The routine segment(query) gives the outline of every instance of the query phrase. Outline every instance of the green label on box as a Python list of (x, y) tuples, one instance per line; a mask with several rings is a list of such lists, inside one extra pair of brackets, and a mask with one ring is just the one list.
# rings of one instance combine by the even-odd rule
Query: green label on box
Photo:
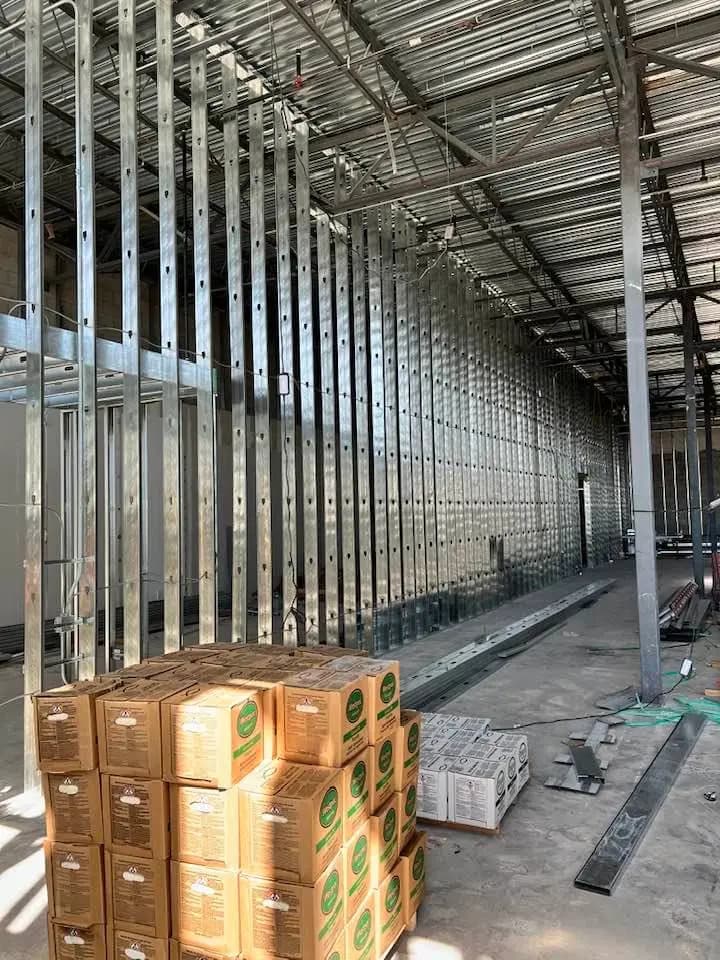
[(370, 910), (366, 908), (363, 912), (357, 922), (353, 936), (353, 943), (356, 950), (362, 950), (367, 944), (372, 932), (372, 915)]
[(352, 772), (350, 787), (350, 791), (353, 798), (358, 798), (363, 792), (365, 787), (367, 776), (367, 768), (365, 762), (361, 760), (355, 766)]
[(334, 821), (337, 815), (339, 804), (339, 798), (337, 788), (331, 787), (324, 796), (321, 804), (319, 816), (319, 821), (322, 827), (326, 829), (330, 827)]
[(236, 727), (237, 733), (241, 738), (245, 739), (252, 735), (255, 730), (258, 718), (258, 711), (257, 706), (254, 702), (249, 702), (242, 707), (238, 716)]
[(419, 743), (419, 726), (415, 721), (411, 726), (408, 736), (408, 749), (409, 753), (413, 754), (417, 751)]
[(356, 723), (360, 718), (364, 709), (364, 699), (362, 691), (356, 688), (350, 695), (347, 702), (346, 711), (347, 720), (351, 723)]
[(381, 698), (383, 703), (387, 704), (392, 700), (395, 695), (397, 683), (394, 673), (390, 672), (383, 678), (381, 686)]

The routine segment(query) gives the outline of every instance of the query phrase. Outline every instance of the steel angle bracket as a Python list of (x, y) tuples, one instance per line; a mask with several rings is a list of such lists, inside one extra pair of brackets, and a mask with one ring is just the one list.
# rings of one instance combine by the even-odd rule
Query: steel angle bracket
[(500, 631), (468, 644), (457, 651), (444, 657), (413, 675), (401, 687), (401, 699), (403, 707), (409, 709), (420, 709), (438, 697), (453, 691), (460, 694), (460, 684), (479, 680), (484, 666), (502, 651), (526, 641), (569, 617), (574, 612), (611, 588), (616, 581), (609, 579), (594, 582), (543, 608), (535, 613), (516, 621)]

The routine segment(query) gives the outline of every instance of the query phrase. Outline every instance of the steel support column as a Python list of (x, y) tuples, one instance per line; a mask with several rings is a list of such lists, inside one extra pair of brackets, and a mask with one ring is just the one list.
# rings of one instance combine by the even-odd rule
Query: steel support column
[(694, 331), (689, 304), (683, 303), (683, 335), (685, 378), (687, 437), (687, 467), (693, 566), (693, 576), (699, 590), (700, 596), (704, 595), (704, 566), (699, 454), (697, 427), (697, 406), (695, 376)]
[(197, 375), (197, 484), (199, 608), (199, 639), (202, 644), (216, 641), (217, 613), (216, 574), (216, 545), (215, 420), (210, 261), (208, 114), (207, 101), (207, 57), (204, 51), (192, 54), (190, 61), (191, 83), (191, 128), (192, 138), (195, 343)]
[(625, 62), (623, 74), (624, 88), (621, 102), (620, 121), (621, 187), (628, 384), (628, 390), (636, 552), (636, 572), (641, 664), (641, 694), (645, 704), (662, 697), (658, 611), (649, 398), (647, 367), (643, 265), (642, 211), (640, 186), (639, 119), (636, 67), (633, 60)]
[(43, 319), (44, 271), (43, 123), (43, 41), (42, 0), (28, 0), (26, 7), (25, 48), (25, 281), (27, 362), (25, 521), (26, 522), (24, 672), (24, 790), (30, 790), (38, 786), (34, 716), (31, 695), (43, 689), (44, 669), (44, 556), (45, 534), (44, 478), (45, 474), (44, 403), (44, 324)]
[(142, 513), (140, 397), (140, 351), (141, 341), (139, 291), (137, 150), (135, 0), (119, 0), (118, 23), (120, 109), (121, 211), (123, 263), (122, 274), (122, 318), (124, 363), (122, 437), (123, 460), (122, 573), (123, 585), (123, 645), (125, 666), (135, 664), (142, 659), (144, 638), (142, 634), (144, 593), (142, 578)]
[(280, 378), (279, 382), (281, 435), (280, 469), (282, 544), (282, 642), (289, 646), (297, 646), (297, 624), (295, 618), (297, 598), (297, 547), (296, 434), (295, 430), (296, 386), (294, 355), (295, 329), (293, 311), (289, 194), (288, 141), (288, 115), (283, 101), (274, 104), (274, 153), (277, 272), (277, 296)]
[(172, 0), (158, 0), (156, 8), (157, 60), (159, 226), (160, 258), (160, 315), (164, 378), (162, 388), (163, 495), (163, 545), (164, 648), (166, 652), (179, 649), (182, 635), (182, 534), (180, 488), (180, 408), (177, 330), (177, 279), (175, 138), (173, 74), (173, 27)]
[(258, 611), (257, 632), (259, 643), (271, 643), (273, 630), (273, 588), (271, 520), (270, 441), (270, 383), (266, 272), (264, 162), (264, 110), (262, 80), (251, 80), (248, 85), (248, 95), (250, 99), (249, 119), (250, 205), (252, 297), (253, 375), (255, 426), (256, 509), (257, 529), (257, 607)]
[[(715, 412), (714, 393), (709, 378), (704, 385), (704, 420), (706, 463), (706, 499), (708, 504), (718, 496), (715, 482), (713, 440), (713, 431), (712, 418)], [(708, 528), (707, 533), (710, 544), (711, 557), (717, 552), (717, 527), (716, 514), (715, 510), (708, 510)], [(715, 565), (711, 562), (711, 568), (713, 572), (713, 590), (718, 586), (714, 582), (714, 573)]]
[(224, 118), (224, 154), (229, 332), (231, 368), (232, 485), (232, 636), (235, 642), (247, 642), (248, 547), (247, 522), (247, 446), (246, 363), (240, 195), (238, 94), (235, 56), (227, 54), (222, 63), (223, 104), (226, 111)]

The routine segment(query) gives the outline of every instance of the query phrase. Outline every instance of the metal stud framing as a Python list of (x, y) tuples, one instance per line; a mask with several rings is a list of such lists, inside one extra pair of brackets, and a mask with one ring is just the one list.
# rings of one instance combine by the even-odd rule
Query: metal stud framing
[(140, 395), (140, 350), (141, 344), (139, 290), (137, 150), (135, 13), (135, 0), (119, 0), (120, 157), (122, 177), (121, 185), (122, 199), (122, 314), (124, 369), (122, 430), (123, 468), (122, 552), (124, 661), (126, 665), (137, 663), (143, 656), (145, 638), (142, 633), (144, 593), (142, 570), (142, 515)]
[(162, 403), (163, 447), (164, 649), (168, 651), (179, 649), (182, 635), (182, 537), (180, 483), (180, 410), (177, 323), (177, 265), (173, 62), (173, 25), (172, 0), (158, 0), (156, 7), (157, 58), (159, 223), (160, 249), (160, 318), (164, 373)]
[(372, 644), (373, 609), (371, 507), (373, 493), (370, 482), (371, 474), (372, 451), (370, 430), (372, 419), (372, 411), (369, 386), (369, 360), (370, 354), (367, 303), (367, 277), (365, 255), (365, 237), (362, 211), (351, 214), (352, 288), (352, 318), (354, 339), (355, 373), (354, 386), (357, 453), (356, 457), (357, 523), (357, 566), (361, 633), (358, 639), (358, 646), (368, 650)]
[(77, 67), (78, 95), (76, 126), (76, 180), (78, 219), (77, 240), (77, 309), (79, 388), (80, 413), (79, 422), (79, 465), (81, 474), (80, 521), (80, 548), (82, 557), (78, 584), (79, 602), (79, 675), (81, 679), (91, 678), (96, 673), (97, 589), (97, 562), (98, 540), (97, 505), (98, 470), (97, 457), (96, 369), (95, 342), (96, 321), (94, 125), (93, 100), (93, 21), (91, 0), (78, 0), (77, 7), (78, 32)]
[(386, 205), (380, 212), (381, 236), (381, 258), (383, 331), (385, 411), (385, 432), (387, 479), (387, 513), (389, 589), (389, 643), (393, 646), (403, 643), (405, 626), (404, 621), (400, 508), (398, 390), (396, 312), (394, 278), (394, 242), (392, 209)]
[(409, 384), (408, 391), (408, 433), (410, 468), (411, 510), (414, 541), (412, 545), (414, 572), (413, 592), (415, 612), (417, 620), (416, 633), (420, 636), (429, 632), (427, 597), (428, 592), (423, 477), (423, 452), (421, 382), (421, 347), (420, 324), (418, 307), (419, 287), (417, 264), (416, 228), (412, 221), (406, 224), (407, 238), (407, 358)]
[(426, 598), (428, 631), (439, 626), (438, 569), (438, 533), (435, 477), (436, 473), (433, 396), (434, 390), (432, 357), (431, 290), (431, 262), (427, 256), (420, 256), (418, 260), (418, 290), (419, 356), (421, 415), (421, 463), (423, 498), (423, 513), (427, 575), (427, 593)]
[(217, 617), (216, 572), (215, 420), (212, 323), (211, 317), (210, 244), (208, 166), (207, 57), (204, 50), (191, 54), (191, 117), (193, 184), (193, 230), (195, 321), (195, 346), (198, 382), (197, 389), (198, 554), (199, 598), (200, 609), (199, 634), (201, 643), (211, 643), (216, 639)]
[(310, 190), (308, 164), (308, 125), (302, 121), (295, 127), (297, 264), (298, 276), (298, 328), (300, 376), (300, 402), (303, 485), (302, 496), (302, 514), (304, 549), (303, 564), (304, 604), (304, 640), (307, 645), (314, 645), (320, 642), (318, 521), (317, 467), (316, 462), (316, 405), (314, 347), (314, 333), (310, 215)]
[(280, 101), (274, 105), (274, 131), (275, 153), (274, 157), (276, 225), (278, 321), (280, 374), (279, 381), (280, 409), (280, 490), (280, 506), (282, 525), (282, 643), (291, 646), (297, 645), (297, 624), (295, 618), (297, 580), (296, 445), (295, 416), (296, 384), (294, 354), (294, 330), (292, 284), (289, 192), (288, 145), (288, 122), (284, 104)]
[(386, 417), (384, 375), (383, 315), (381, 256), (378, 211), (368, 211), (367, 228), (367, 260), (369, 296), (369, 330), (372, 416), (373, 470), (374, 483), (373, 502), (374, 553), (375, 575), (375, 617), (372, 650), (385, 650), (389, 645), (389, 580), (388, 547), (387, 471), (386, 456)]
[(229, 333), (231, 370), (232, 488), (232, 635), (235, 642), (245, 642), (247, 638), (248, 553), (247, 517), (247, 447), (246, 370), (240, 192), (238, 112), (238, 94), (235, 58), (229, 54), (222, 61), (223, 100), (226, 111), (224, 119), (224, 153)]
[(45, 525), (44, 352), (43, 300), (44, 296), (43, 85), (43, 41), (42, 0), (29, 0), (26, 6), (25, 51), (25, 169), (26, 191), (25, 216), (25, 279), (27, 362), (26, 445), (26, 483), (25, 502), (26, 536), (25, 590), (24, 737), (24, 781), (26, 791), (38, 785), (35, 758), (35, 732), (32, 700), (30, 695), (42, 689), (44, 670), (44, 561)]
[[(347, 218), (340, 216), (338, 220), (334, 240), (335, 264), (335, 294), (337, 329), (338, 424), (338, 449), (340, 468), (340, 489), (337, 500), (340, 505), (341, 525), (340, 533), (342, 569), (342, 613), (344, 646), (357, 647), (357, 578), (355, 543), (355, 483), (353, 465), (356, 458), (353, 431), (353, 355), (350, 316), (350, 280), (348, 271), (349, 239), (347, 232)], [(339, 203), (347, 195), (345, 158), (337, 157), (335, 168), (335, 187), (336, 199)]]
[(336, 410), (337, 388), (335, 372), (335, 335), (333, 319), (333, 297), (329, 219), (325, 216), (317, 216), (316, 222), (318, 302), (318, 336), (319, 340), (322, 436), (323, 496), (322, 502), (324, 557), (325, 636), (328, 644), (337, 644), (339, 639), (338, 516), (338, 480), (336, 464), (336, 441), (337, 427)]

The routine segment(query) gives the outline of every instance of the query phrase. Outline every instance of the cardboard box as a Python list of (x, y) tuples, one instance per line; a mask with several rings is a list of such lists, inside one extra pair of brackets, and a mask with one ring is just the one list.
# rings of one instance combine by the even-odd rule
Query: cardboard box
[(343, 824), (343, 842), (347, 842), (357, 831), (360, 826), (367, 820), (371, 813), (370, 798), (370, 774), (372, 763), (371, 749), (368, 747), (342, 768), (344, 817)]
[(417, 804), (417, 812), (419, 817), (436, 822), (448, 822), (448, 797), (447, 764), (443, 757), (436, 757), (427, 761), (421, 760), (418, 781)]
[(397, 739), (394, 730), (370, 748), (370, 808), (372, 813), (376, 812), (386, 801), (394, 791), (396, 779), (396, 747)]
[(141, 679), (155, 679), (156, 677), (163, 676), (174, 671), (178, 664), (171, 660), (162, 659), (158, 660), (145, 660), (140, 663), (126, 667), (107, 676), (111, 676), (119, 679), (126, 683), (129, 681)]
[(242, 957), (220, 954), (182, 943), (172, 938), (169, 942), (169, 954), (170, 960), (242, 960)]
[(504, 764), (506, 781), (507, 805), (513, 802), (519, 791), (517, 762), (515, 753), (493, 746), (490, 742), (483, 740), (475, 743), (468, 749), (467, 756), (488, 763)]
[(131, 857), (123, 854), (105, 853), (106, 892), (109, 917), (114, 927), (128, 932), (141, 934), (154, 938), (167, 938), (170, 932), (169, 913), (169, 861)]
[(225, 790), (220, 790), (175, 784), (170, 786), (170, 807), (172, 859), (189, 863), (198, 863), (220, 868), (240, 869), (240, 831), (239, 794), (237, 785)]
[[(236, 671), (231, 668), (225, 675), (221, 685), (250, 687), (259, 692), (262, 700), (263, 726), (263, 760), (272, 760), (277, 756), (276, 737), (277, 721), (276, 717), (277, 711), (276, 705), (277, 699), (277, 680), (272, 677), (273, 671), (259, 671), (255, 669)], [(247, 679), (246, 675), (254, 675)]]
[(107, 960), (106, 927), (100, 924), (86, 927), (75, 927), (48, 921), (48, 932), (49, 960)]
[(314, 655), (321, 656), (327, 658), (345, 658), (349, 653), (354, 657), (369, 657), (368, 651), (354, 648), (350, 649), (329, 644), (315, 646), (311, 648)]
[(238, 907), (239, 899), (239, 875), (237, 871), (215, 869), (202, 865), (173, 862), (171, 864), (172, 915), (173, 931), (181, 942), (224, 954), (235, 955), (241, 952), (240, 920)]
[(104, 835), (106, 850), (131, 856), (155, 859), (166, 859), (169, 855), (170, 818), (167, 784), (158, 780), (112, 775), (102, 775), (102, 792)]
[(100, 769), (102, 773), (162, 779), (162, 756), (161, 741), (158, 735), (160, 728), (160, 704), (166, 698), (192, 685), (192, 681), (175, 679), (171, 675), (168, 679), (138, 680), (128, 687), (118, 689), (106, 694), (96, 701)]
[[(343, 929), (340, 933), (327, 958), (327, 960), (346, 960), (345, 930)], [(371, 960), (370, 956), (368, 956), (367, 960)]]
[(483, 739), (489, 744), (501, 750), (511, 753), (515, 756), (519, 788), (523, 786), (529, 778), (529, 746), (527, 736), (519, 734), (510, 734), (490, 731), (483, 734)]
[(82, 844), (103, 842), (103, 825), (100, 792), (100, 778), (97, 770), (84, 772), (60, 774), (51, 773), (42, 775), (42, 784), (45, 803), (46, 831), (48, 839)]
[(243, 872), (256, 877), (284, 879), (291, 882), (312, 884), (338, 855), (342, 845), (343, 808), (342, 803), (342, 774), (340, 770), (275, 760), (263, 764), (240, 784), (241, 865)]
[(443, 736), (424, 736), (421, 741), (420, 752), (421, 764), (425, 761), (445, 754), (445, 748), (450, 744), (453, 735), (447, 735)]
[(424, 896), (425, 890), (427, 843), (427, 834), (423, 831), (416, 833), (410, 844), (401, 858), (400, 865), (403, 876), (403, 887), (405, 895), (404, 906), (405, 914), (404, 918), (405, 926), (409, 925), (415, 915)]
[(255, 689), (226, 686), (205, 685), (180, 692), (162, 703), (163, 778), (169, 781), (227, 789), (251, 772), (263, 759), (263, 712), (261, 695)]
[(415, 832), (417, 820), (417, 790), (418, 774), (416, 774), (415, 780), (410, 782), (400, 794), (400, 819), (399, 844), (401, 852), (410, 840)]
[(371, 832), (370, 821), (366, 820), (343, 849), (345, 878), (346, 904), (346, 917), (351, 916), (356, 912), (367, 897), (371, 889), (370, 860), (370, 850)]
[(331, 668), (323, 669), (317, 668), (304, 672), (282, 683), (278, 691), (278, 753), (281, 758), (302, 763), (341, 767), (368, 745), (367, 710), (367, 678), (344, 674)]
[(382, 808), (370, 818), (371, 861), (370, 866), (372, 887), (377, 888), (392, 869), (399, 855), (400, 795), (393, 793), (390, 798)]
[(155, 938), (135, 933), (123, 931), (108, 927), (108, 947), (107, 960), (169, 960), (169, 941), (165, 938)]
[(98, 763), (97, 735), (95, 705), (97, 698), (116, 688), (120, 682), (116, 680), (79, 681), (79, 682), (33, 695), (38, 767), (42, 772), (74, 772), (96, 768)]
[(416, 781), (419, 768), (422, 716), (419, 711), (409, 710), (402, 710), (400, 714), (400, 725), (395, 734), (395, 782), (394, 789), (400, 793), (411, 781)]
[(61, 924), (86, 927), (104, 923), (105, 919), (102, 849), (100, 845), (84, 845), (44, 841), (45, 852), (49, 918)]
[(376, 941), (377, 930), (376, 917), (376, 900), (375, 891), (371, 891), (356, 911), (347, 921), (345, 936), (345, 948), (346, 960), (374, 960), (378, 957)]
[(246, 960), (275, 960), (278, 956), (290, 960), (325, 960), (342, 932), (344, 924), (344, 892), (342, 854), (339, 855), (311, 887), (280, 881), (241, 876), (240, 881), (241, 924), (243, 940), (243, 954)]
[(399, 867), (389, 873), (374, 894), (375, 900), (376, 942), (377, 956), (382, 957), (397, 941), (405, 929), (404, 912), (404, 903), (405, 899), (403, 883), (403, 875)]
[(448, 773), (448, 817), (451, 822), (489, 829), (495, 829), (499, 824), (508, 806), (506, 764), (479, 760), (462, 772)]
[(358, 676), (366, 676), (368, 684), (368, 737), (370, 745), (377, 744), (400, 725), (400, 666), (397, 660), (379, 660), (349, 656), (335, 661), (335, 667), (340, 671), (348, 671)]

